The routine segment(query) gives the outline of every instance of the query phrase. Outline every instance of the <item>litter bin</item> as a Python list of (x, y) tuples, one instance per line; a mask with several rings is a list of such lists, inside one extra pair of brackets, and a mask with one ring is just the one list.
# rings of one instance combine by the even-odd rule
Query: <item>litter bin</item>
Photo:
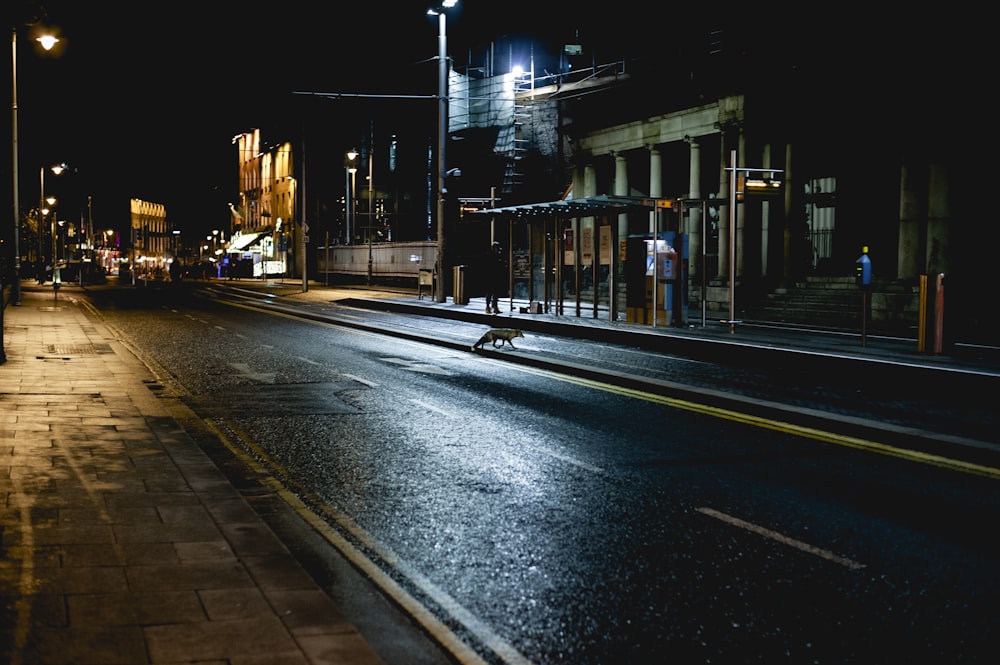
[(430, 296), (434, 296), (434, 273), (430, 270), (420, 269), (418, 272), (418, 299), (422, 299), (423, 295), (423, 287), (425, 286), (429, 287)]
[(469, 301), (466, 292), (465, 276), (466, 270), (466, 266), (462, 265), (457, 265), (453, 267), (453, 300), (455, 304), (459, 304), (466, 305)]

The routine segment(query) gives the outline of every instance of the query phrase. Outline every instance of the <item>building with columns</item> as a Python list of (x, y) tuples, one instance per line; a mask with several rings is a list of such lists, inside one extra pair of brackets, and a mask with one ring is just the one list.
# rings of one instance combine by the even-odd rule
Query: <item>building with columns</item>
[[(629, 239), (674, 232), (683, 266), (682, 287), (664, 283), (657, 308), (685, 310), (673, 323), (686, 323), (692, 311), (704, 307), (719, 320), (736, 301), (735, 318), (774, 317), (761, 311), (771, 297), (791, 289), (804, 289), (816, 296), (861, 303), (854, 281), (856, 260), (867, 250), (876, 280), (870, 298), (873, 320), (886, 331), (912, 333), (936, 289), (947, 293), (948, 323), (970, 340), (996, 339), (994, 318), (976, 295), (990, 279), (988, 253), (1000, 236), (993, 224), (978, 224), (974, 193), (985, 184), (984, 173), (948, 133), (962, 113), (947, 103), (895, 82), (866, 96), (846, 96), (831, 78), (831, 88), (799, 86), (794, 78), (770, 81), (746, 80), (717, 95), (665, 94), (654, 78), (634, 76), (610, 65), (577, 82), (536, 76), (534, 85), (515, 85), (515, 102), (508, 118), (496, 109), (491, 118), (500, 128), (493, 155), (513, 155), (502, 177), (494, 166), (493, 182), (511, 183), (490, 216), (494, 233), (509, 234), (514, 264), (527, 265), (532, 276), (513, 279), (516, 295), (544, 301), (576, 297), (576, 273), (587, 272), (584, 311), (626, 319), (647, 293), (629, 294)], [(752, 173), (781, 182), (771, 196), (733, 195), (731, 176)], [(786, 305), (783, 316), (796, 323), (816, 320), (807, 307)], [(602, 252), (585, 245), (574, 252), (576, 240), (603, 243), (614, 251)], [(853, 326), (861, 305), (843, 316), (845, 326)], [(504, 136), (515, 137), (507, 150), (500, 145)], [(671, 303), (673, 287), (684, 292)], [(588, 205), (552, 205), (585, 200)], [(515, 129), (505, 132), (503, 117)]]

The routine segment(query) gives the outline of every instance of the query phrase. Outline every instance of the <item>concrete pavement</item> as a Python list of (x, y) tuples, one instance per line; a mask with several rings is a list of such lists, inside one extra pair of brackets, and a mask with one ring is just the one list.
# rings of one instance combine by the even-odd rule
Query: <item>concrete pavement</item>
[(156, 377), (66, 288), (57, 297), (47, 290), (22, 292), (22, 304), (5, 310), (3, 339), (8, 361), (0, 366), (0, 593), (0, 661), (11, 665), (180, 663), (281, 664), (377, 664), (383, 661), (176, 420), (170, 406), (155, 395)]

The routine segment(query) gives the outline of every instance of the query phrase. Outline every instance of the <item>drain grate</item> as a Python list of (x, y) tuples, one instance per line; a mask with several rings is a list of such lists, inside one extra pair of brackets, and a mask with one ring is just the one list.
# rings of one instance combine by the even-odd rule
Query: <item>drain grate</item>
[(97, 354), (98, 351), (93, 344), (59, 345), (58, 344), (52, 345), (47, 345), (47, 353), (57, 355), (84, 355)]

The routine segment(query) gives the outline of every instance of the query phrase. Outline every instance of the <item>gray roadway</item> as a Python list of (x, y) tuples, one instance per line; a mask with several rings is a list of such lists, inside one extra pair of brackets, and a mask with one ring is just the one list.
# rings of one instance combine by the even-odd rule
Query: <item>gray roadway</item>
[(687, 327), (654, 327), (608, 321), (605, 312), (577, 317), (568, 306), (564, 315), (521, 313), (523, 303), (503, 301), (502, 315), (486, 315), (483, 301), (472, 298), (468, 304), (440, 303), (409, 291), (313, 286), (303, 293), (300, 283), (245, 281), (217, 283), (213, 292), (264, 298), (271, 309), (289, 308), (319, 318), (331, 317), (346, 325), (370, 327), (471, 352), (471, 345), (490, 327), (522, 328), (526, 337), (516, 340), (516, 349), (486, 346), (475, 353), (681, 398), (692, 397), (704, 402), (803, 424), (821, 419), (824, 427), (853, 437), (876, 433), (881, 439), (935, 453), (958, 455), (978, 463), (989, 463), (1000, 450), (994, 403), (1000, 383), (1000, 348), (956, 346), (941, 354), (919, 353), (916, 340), (866, 335), (863, 345), (860, 332), (812, 330), (750, 322), (731, 327), (706, 317), (707, 326), (700, 326), (700, 315)]

